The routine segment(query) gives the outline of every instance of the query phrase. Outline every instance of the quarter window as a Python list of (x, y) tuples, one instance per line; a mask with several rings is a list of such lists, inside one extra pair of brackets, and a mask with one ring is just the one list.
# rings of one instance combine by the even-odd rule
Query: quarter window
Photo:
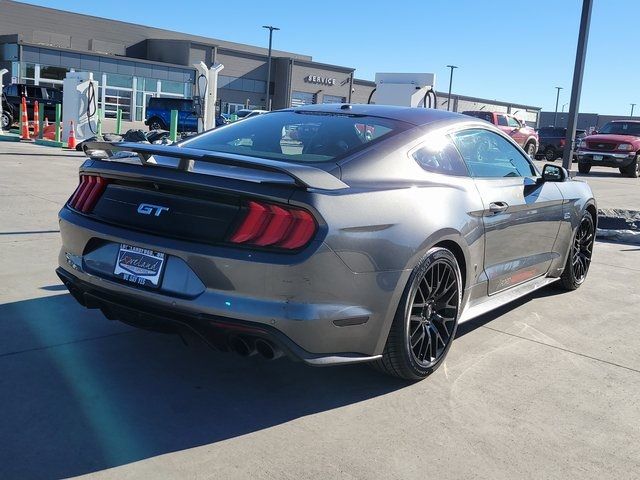
[(508, 124), (507, 119), (505, 115), (498, 114), (497, 117), (499, 127), (500, 126), (508, 126)]
[(469, 129), (454, 134), (453, 139), (467, 166), (471, 175), (475, 177), (528, 177), (537, 176), (535, 169), (523, 153), (501, 136), (493, 132), (482, 129)]
[(448, 175), (463, 176), (468, 175), (467, 170), (461, 157), (454, 145), (451, 142), (448, 136), (437, 136), (428, 140), (412, 154), (417, 163), (426, 171)]

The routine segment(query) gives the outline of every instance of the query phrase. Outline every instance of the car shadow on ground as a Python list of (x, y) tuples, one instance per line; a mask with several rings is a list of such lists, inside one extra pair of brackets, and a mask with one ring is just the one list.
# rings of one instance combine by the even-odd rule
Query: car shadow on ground
[(557, 288), (553, 285), (549, 285), (524, 296), (516, 300), (487, 313), (474, 318), (459, 325), (456, 334), (456, 338), (461, 337), (479, 328), (488, 324), (503, 315), (523, 305), (536, 298), (541, 298), (559, 295), (565, 293), (563, 290)]
[(179, 337), (135, 330), (116, 322), (110, 322), (97, 312), (82, 309), (66, 294), (0, 305), (0, 436), (3, 440), (0, 450), (0, 478), (34, 479), (67, 477), (90, 473), (159, 455), (217, 442), (271, 427), (308, 415), (363, 401), (407, 386), (406, 382), (382, 375), (363, 365), (334, 368), (315, 368), (284, 360), (271, 362), (212, 351), (198, 342), (186, 346)]

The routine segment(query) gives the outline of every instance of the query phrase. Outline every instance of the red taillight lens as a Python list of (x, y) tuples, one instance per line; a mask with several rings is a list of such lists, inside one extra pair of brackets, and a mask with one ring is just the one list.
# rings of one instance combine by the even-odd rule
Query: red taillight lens
[(560, 146), (563, 147), (564, 147), (566, 143), (566, 139), (560, 139)]
[(297, 249), (307, 244), (317, 231), (317, 225), (313, 216), (308, 212), (302, 209), (283, 206), (254, 201), (248, 201), (247, 210), (244, 218), (229, 240), (233, 243), (262, 246), (268, 246), (292, 250)]
[(80, 181), (80, 183), (76, 190), (70, 199), (68, 205), (73, 208), (84, 213), (90, 213), (107, 186), (108, 182), (107, 180), (101, 177), (90, 175), (82, 175)]

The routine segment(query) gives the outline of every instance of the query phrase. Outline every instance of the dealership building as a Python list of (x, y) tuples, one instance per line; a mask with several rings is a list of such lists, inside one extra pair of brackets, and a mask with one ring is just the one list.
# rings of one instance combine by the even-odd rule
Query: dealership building
[[(21, 3), (10, 0), (0, 0), (0, 67), (9, 69), (11, 82), (60, 87), (68, 71), (93, 72), (93, 78), (99, 82), (99, 103), (107, 117), (114, 117), (117, 109), (122, 109), (124, 120), (143, 121), (149, 97), (191, 98), (198, 90), (196, 71), (193, 65), (203, 61), (207, 66), (217, 62), (224, 65), (218, 80), (218, 99), (222, 113), (231, 113), (241, 108), (266, 108), (268, 51), (264, 48), (214, 39)], [(354, 68), (316, 62), (308, 55), (272, 50), (270, 93), (273, 109), (316, 103), (367, 103), (375, 86), (371, 81), (356, 79)], [(452, 111), (487, 110), (514, 113), (535, 126), (540, 108), (504, 102), (453, 95)], [(447, 107), (447, 95), (439, 94), (438, 107)]]

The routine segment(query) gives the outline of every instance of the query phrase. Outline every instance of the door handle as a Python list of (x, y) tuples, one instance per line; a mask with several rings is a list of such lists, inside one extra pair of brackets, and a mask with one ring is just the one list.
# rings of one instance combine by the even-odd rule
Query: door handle
[(509, 205), (505, 202), (500, 201), (498, 202), (491, 202), (489, 205), (489, 211), (494, 214), (500, 213), (505, 211), (508, 207)]

